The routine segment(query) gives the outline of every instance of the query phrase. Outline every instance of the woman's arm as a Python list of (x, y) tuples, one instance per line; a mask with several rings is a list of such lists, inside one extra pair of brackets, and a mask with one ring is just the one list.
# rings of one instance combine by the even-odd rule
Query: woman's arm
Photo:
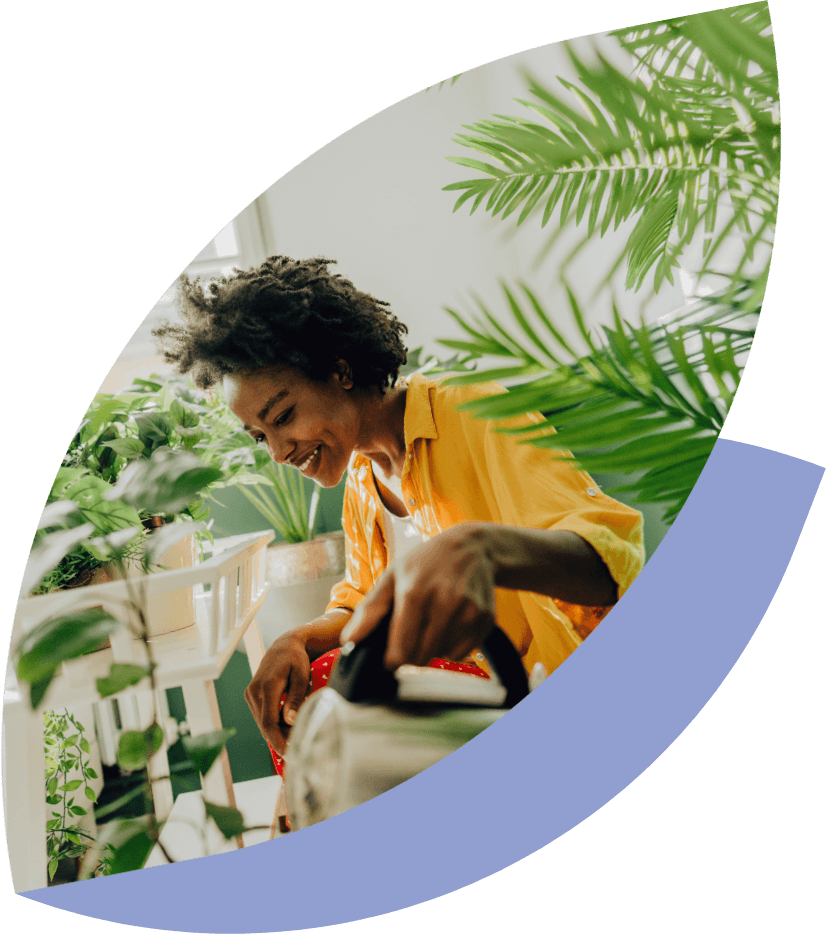
[(342, 642), (362, 640), (389, 612), (391, 618), (385, 663), (391, 670), (405, 663), (425, 665), (434, 657), (460, 659), (482, 643), (495, 624), (495, 587), (526, 590), (582, 605), (603, 606), (617, 601), (617, 586), (596, 550), (577, 534), (565, 531), (528, 529), (485, 523), (466, 523), (452, 527), (414, 550), (401, 565), (389, 568), (357, 608), (350, 623), (342, 630)]
[(292, 631), (302, 638), (309, 658), (313, 661), (330, 650), (339, 647), (341, 631), (352, 616), (352, 610), (345, 608), (337, 608), (328, 611), (321, 617)]
[[(341, 631), (350, 618), (352, 613), (346, 609), (334, 609), (308, 624), (290, 631), (275, 641), (265, 654), (253, 678), (245, 692), (245, 697), (255, 720), (262, 734), (279, 754), (285, 753), (289, 729), (294, 722), (297, 711), (307, 694), (310, 681), (310, 661), (338, 646)], [(279, 710), (281, 697), (286, 691), (286, 698), (283, 710)]]
[(569, 603), (585, 606), (609, 606), (617, 601), (617, 586), (603, 560), (593, 546), (574, 532), (558, 530), (538, 530), (477, 523), (465, 527), (470, 538), (479, 537), (481, 547), (487, 551), (493, 566), (496, 586), (508, 589), (528, 591), (557, 598)]

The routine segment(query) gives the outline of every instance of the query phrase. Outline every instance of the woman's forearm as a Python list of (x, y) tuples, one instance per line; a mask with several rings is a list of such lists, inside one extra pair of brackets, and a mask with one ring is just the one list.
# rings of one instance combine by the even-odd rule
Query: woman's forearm
[(300, 635), (305, 642), (307, 653), (311, 661), (331, 650), (340, 646), (340, 633), (353, 614), (350, 610), (343, 608), (337, 608), (326, 613), (322, 616), (311, 622), (296, 629), (295, 633)]
[(495, 585), (507, 589), (524, 590), (557, 598), (569, 603), (587, 606), (605, 606), (614, 604), (618, 598), (617, 585), (597, 551), (584, 539), (573, 532), (529, 529), (484, 523), (470, 523), (467, 534), (480, 537), (494, 569)]

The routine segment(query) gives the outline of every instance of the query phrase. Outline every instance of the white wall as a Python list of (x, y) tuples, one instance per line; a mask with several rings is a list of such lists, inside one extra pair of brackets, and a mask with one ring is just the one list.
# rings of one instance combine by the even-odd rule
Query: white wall
[[(553, 221), (542, 231), (538, 218), (530, 218), (513, 238), (515, 215), (503, 222), (480, 209), (470, 218), (468, 203), (452, 214), (457, 192), (442, 192), (443, 185), (475, 176), (475, 171), (447, 162), (446, 156), (484, 157), (451, 141), (464, 125), (499, 114), (530, 117), (531, 113), (512, 99), (529, 97), (521, 71), (527, 69), (548, 86), (555, 86), (555, 76), (575, 77), (561, 45), (539, 48), (466, 72), (455, 83), (424, 90), (367, 120), (324, 147), (277, 182), (262, 196), (266, 217), (267, 250), (299, 258), (322, 255), (339, 260), (336, 270), (379, 299), (389, 301), (397, 316), (409, 326), (409, 347), (425, 344), (435, 350), (435, 338), (459, 336), (458, 329), (441, 308), (470, 308), (468, 294), (475, 291), (493, 311), (506, 311), (497, 281), (523, 279), (560, 310), (562, 325), (568, 321), (567, 303), (557, 283), (557, 269), (549, 262), (534, 270), (534, 259), (553, 228)], [(571, 281), (582, 300), (592, 293), (596, 275), (605, 271), (625, 234), (622, 230), (593, 245), (571, 269)], [(673, 289), (666, 285), (653, 308), (656, 314), (671, 310), (684, 302), (678, 282)], [(590, 321), (607, 321), (610, 305), (605, 294), (599, 303), (586, 302)], [(622, 307), (634, 318), (638, 300), (632, 300)]]
[[(445, 305), (466, 313), (474, 307), (469, 295), (478, 294), (493, 312), (508, 315), (498, 282), (524, 280), (556, 316), (555, 323), (570, 338), (575, 333), (558, 275), (558, 262), (585, 229), (569, 229), (546, 261), (536, 264), (537, 256), (556, 226), (556, 217), (542, 230), (538, 217), (532, 217), (516, 230), (515, 215), (504, 221), (480, 209), (471, 217), (467, 203), (454, 214), (452, 208), (458, 193), (441, 191), (445, 184), (475, 176), (475, 171), (446, 161), (446, 155), (485, 158), (451, 141), (468, 124), (502, 114), (544, 120), (513, 99), (529, 99), (525, 71), (556, 92), (562, 89), (555, 77), (577, 80), (563, 44), (541, 47), (484, 65), (399, 102), (344, 133), (287, 173), (250, 205), (238, 205), (247, 245), (238, 265), (251, 266), (275, 252), (299, 258), (323, 255), (339, 261), (336, 269), (362, 289), (389, 303), (409, 329), (408, 346), (439, 350), (436, 339), (460, 336), (460, 331), (443, 309)], [(591, 326), (611, 321), (611, 295), (605, 291), (594, 297), (594, 289), (627, 238), (634, 221), (588, 244), (567, 273)], [(100, 389), (115, 392), (136, 377), (166, 370), (164, 363), (156, 356), (146, 321), (126, 348)], [(616, 296), (623, 315), (635, 322), (643, 313), (648, 322), (686, 303), (679, 276), (672, 287), (665, 283), (659, 294), (648, 302), (648, 288)], [(616, 44), (602, 36), (598, 43), (621, 68), (624, 60)], [(593, 54), (594, 39), (581, 39), (573, 43), (578, 55), (587, 58)], [(682, 265), (691, 271), (702, 263), (699, 248), (688, 251)], [(276, 99), (271, 118), (275, 126), (279, 119)], [(160, 304), (147, 315), (156, 318)], [(160, 310), (169, 315), (169, 303)]]

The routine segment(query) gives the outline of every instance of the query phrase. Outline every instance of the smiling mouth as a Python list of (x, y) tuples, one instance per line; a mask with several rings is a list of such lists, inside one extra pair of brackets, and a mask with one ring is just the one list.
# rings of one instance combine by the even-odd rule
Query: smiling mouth
[(308, 469), (311, 464), (315, 459), (319, 450), (319, 446), (310, 453), (310, 455), (301, 463), (297, 463), (293, 466), (296, 466), (303, 474)]

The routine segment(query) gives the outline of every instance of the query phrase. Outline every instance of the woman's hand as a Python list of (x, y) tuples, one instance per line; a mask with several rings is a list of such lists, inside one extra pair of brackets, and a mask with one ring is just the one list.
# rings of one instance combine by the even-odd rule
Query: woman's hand
[[(306, 697), (310, 683), (310, 660), (307, 649), (306, 634), (303, 630), (293, 630), (277, 639), (265, 654), (251, 682), (245, 691), (245, 698), (261, 732), (278, 754), (283, 756), (286, 750), (289, 731), (295, 720), (296, 713)], [(282, 710), (279, 702), (286, 691), (286, 700)]]
[(370, 633), (387, 614), (391, 614), (385, 665), (391, 670), (403, 664), (425, 665), (435, 656), (457, 661), (482, 644), (494, 625), (495, 587), (534, 592), (584, 606), (607, 606), (617, 601), (617, 586), (599, 554), (585, 539), (570, 531), (538, 530), (475, 522), (454, 526), (412, 551), (403, 562), (388, 569), (357, 608), (350, 623), (341, 631), (342, 642), (359, 642)]
[(483, 642), (494, 626), (494, 589), (495, 567), (488, 550), (487, 530), (482, 523), (455, 526), (417, 547), (401, 562), (389, 568), (359, 605), (341, 635), (342, 642), (358, 642), (371, 632), (386, 615), (392, 611), (385, 662), (387, 668), (392, 670), (405, 663), (423, 666), (435, 657), (458, 661)]

